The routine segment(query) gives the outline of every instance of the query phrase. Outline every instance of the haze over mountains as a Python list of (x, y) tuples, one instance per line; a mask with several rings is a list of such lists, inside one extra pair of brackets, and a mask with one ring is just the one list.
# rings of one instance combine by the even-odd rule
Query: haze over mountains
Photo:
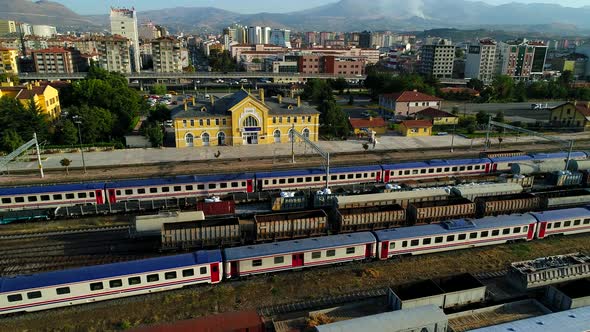
[[(342, 0), (335, 3), (296, 12), (279, 14), (275, 13), (243, 14), (210, 7), (179, 7), (139, 12), (140, 21), (149, 20), (167, 26), (173, 31), (181, 31), (190, 32), (205, 29), (215, 32), (234, 22), (246, 25), (264, 25), (289, 28), (300, 31), (311, 30), (342, 31), (375, 30), (417, 30), (452, 27), (461, 28), (474, 28), (485, 27), (567, 33), (581, 33), (590, 30), (590, 6), (574, 8), (550, 4), (527, 4), (513, 3), (495, 6), (486, 3), (461, 0)], [(35, 2), (28, 0), (0, 0), (0, 19), (14, 19), (36, 24), (48, 24), (57, 26), (62, 29), (76, 26), (87, 27), (97, 30), (108, 28), (108, 15), (81, 16), (58, 3), (44, 0)]]

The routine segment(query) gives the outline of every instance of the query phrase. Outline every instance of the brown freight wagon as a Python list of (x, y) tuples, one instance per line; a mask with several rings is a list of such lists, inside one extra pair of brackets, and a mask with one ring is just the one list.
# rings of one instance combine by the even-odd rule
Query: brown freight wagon
[(474, 217), (476, 212), (475, 205), (472, 201), (464, 198), (456, 198), (442, 201), (420, 202), (410, 204), (407, 209), (407, 216), (408, 224), (414, 224), (429, 223), (458, 218)]
[(232, 199), (228, 201), (212, 202), (197, 202), (196, 210), (204, 213), (206, 217), (208, 216), (231, 215), (235, 214), (235, 203)]
[(453, 178), (447, 177), (437, 177), (439, 178), (425, 179), (413, 180), (401, 181), (400, 183), (409, 188), (414, 189), (421, 188), (442, 187), (454, 185), (457, 183)]
[(308, 237), (324, 235), (328, 234), (328, 221), (327, 214), (322, 210), (307, 211), (275, 214), (257, 215), (254, 218), (256, 233), (256, 240), (257, 242)]
[(165, 250), (210, 247), (229, 246), (243, 243), (244, 239), (238, 218), (226, 218), (228, 219), (211, 220), (177, 223), (167, 223), (162, 226), (161, 235), (161, 248)]
[(480, 152), (479, 157), (482, 158), (496, 158), (507, 157), (522, 156), (526, 155), (526, 152), (519, 150), (496, 150), (494, 151), (486, 151)]
[(341, 209), (334, 211), (334, 231), (341, 233), (362, 231), (383, 229), (405, 225), (406, 215), (405, 210), (397, 205), (379, 206)]
[(486, 216), (494, 216), (535, 211), (539, 211), (541, 208), (542, 199), (539, 197), (526, 192), (521, 194), (496, 196), (480, 197), (475, 200), (477, 212), (476, 214), (478, 218)]

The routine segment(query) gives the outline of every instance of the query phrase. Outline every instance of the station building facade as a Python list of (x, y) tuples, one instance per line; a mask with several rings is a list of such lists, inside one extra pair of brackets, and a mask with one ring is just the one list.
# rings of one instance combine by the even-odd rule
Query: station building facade
[(258, 98), (243, 89), (235, 93), (218, 99), (212, 96), (209, 100), (201, 101), (185, 101), (184, 105), (173, 113), (173, 117), (176, 144), (177, 148), (209, 146), (231, 146), (287, 143), (291, 141), (290, 131), (294, 129), (312, 141), (317, 141), (319, 137), (319, 112), (308, 105), (302, 104), (299, 98), (295, 100), (279, 97), (265, 99), (264, 90), (260, 89)]

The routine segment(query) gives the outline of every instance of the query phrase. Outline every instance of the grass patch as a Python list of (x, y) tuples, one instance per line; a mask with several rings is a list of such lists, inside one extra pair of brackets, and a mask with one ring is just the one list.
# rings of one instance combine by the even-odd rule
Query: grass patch
[(509, 246), (509, 248), (513, 255), (517, 257), (526, 257), (531, 253), (531, 249), (529, 245), (522, 243), (518, 243), (520, 244), (514, 244)]

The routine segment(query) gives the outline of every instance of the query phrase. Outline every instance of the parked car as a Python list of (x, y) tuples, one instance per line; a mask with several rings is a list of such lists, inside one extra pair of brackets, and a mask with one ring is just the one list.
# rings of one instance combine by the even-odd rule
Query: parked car
[(218, 79), (214, 82), (219, 83), (224, 83), (224, 80), (222, 79)]

